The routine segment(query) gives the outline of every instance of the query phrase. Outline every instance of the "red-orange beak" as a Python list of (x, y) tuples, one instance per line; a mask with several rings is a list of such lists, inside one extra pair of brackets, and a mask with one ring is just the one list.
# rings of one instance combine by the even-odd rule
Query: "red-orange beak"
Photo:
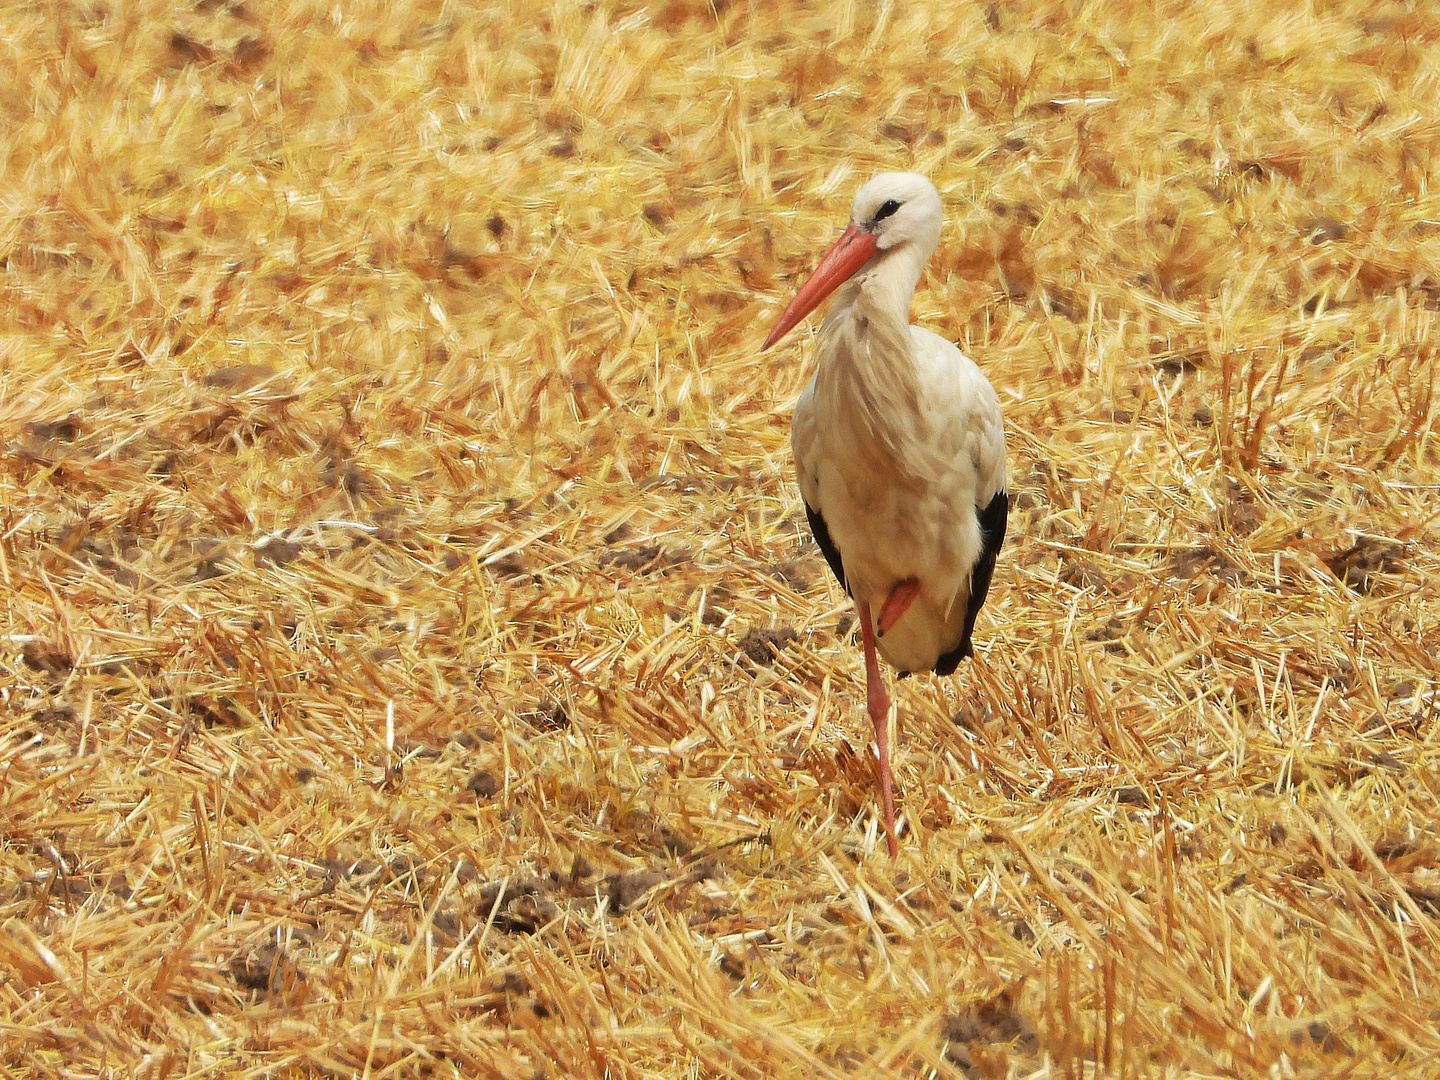
[(783, 312), (762, 346), (762, 351), (769, 348), (812, 311), (829, 295), (875, 255), (877, 250), (874, 235), (852, 223), (829, 250)]

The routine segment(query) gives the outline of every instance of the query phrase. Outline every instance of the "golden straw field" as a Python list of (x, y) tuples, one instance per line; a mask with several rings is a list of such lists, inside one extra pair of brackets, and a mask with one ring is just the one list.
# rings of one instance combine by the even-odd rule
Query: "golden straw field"
[[(1440, 1068), (1440, 420), (1434, 396), (1440, 287), (1440, 14), (1423, 4), (1183, 2), (410, 2), (12, 0), (0, 8), (0, 595), (0, 1077), (727, 1078), (1435, 1077)], [(948, 221), (912, 318), (962, 345), (994, 382), (1006, 414), (1012, 529), (968, 660), (953, 677), (895, 681), (901, 856), (885, 854), (850, 604), (808, 536), (789, 453), (789, 408), (812, 372), (815, 319), (762, 355), (764, 332), (845, 221), (854, 189), (885, 168), (925, 172), (943, 193)]]

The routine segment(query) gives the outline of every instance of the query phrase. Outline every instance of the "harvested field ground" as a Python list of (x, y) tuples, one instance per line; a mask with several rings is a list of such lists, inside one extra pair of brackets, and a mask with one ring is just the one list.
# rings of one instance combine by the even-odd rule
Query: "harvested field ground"
[[(0, 595), (0, 1077), (728, 1077), (1423, 1077), (1440, 1075), (1440, 440), (1433, 389), (1440, 287), (1440, 18), (1424, 5), (1199, 3), (504, 3), (16, 2), (0, 8)], [(896, 683), (902, 853), (892, 863), (878, 834), (862, 670), (846, 600), (806, 533), (788, 449), (789, 406), (812, 371), (809, 331), (762, 355), (764, 330), (843, 222), (857, 184), (887, 167), (926, 172), (950, 215), (913, 315), (973, 354), (999, 390), (1008, 425), (1012, 531), (977, 631), (978, 655), (953, 677)]]

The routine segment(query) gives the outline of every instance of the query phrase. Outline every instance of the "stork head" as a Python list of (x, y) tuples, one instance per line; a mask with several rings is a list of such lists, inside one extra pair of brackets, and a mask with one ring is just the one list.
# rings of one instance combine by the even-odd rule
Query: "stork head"
[(914, 244), (920, 249), (922, 260), (931, 253), (938, 242), (943, 216), (943, 208), (938, 191), (928, 179), (915, 173), (889, 172), (876, 175), (857, 192), (852, 207), (851, 226), (871, 235), (877, 252), (886, 252), (901, 245)]
[(938, 191), (928, 179), (915, 173), (889, 172), (876, 175), (858, 191), (853, 202), (850, 224), (790, 302), (761, 347), (769, 348), (844, 282), (873, 261), (882, 260), (899, 251), (913, 251), (917, 265), (922, 265), (938, 242), (944, 211)]

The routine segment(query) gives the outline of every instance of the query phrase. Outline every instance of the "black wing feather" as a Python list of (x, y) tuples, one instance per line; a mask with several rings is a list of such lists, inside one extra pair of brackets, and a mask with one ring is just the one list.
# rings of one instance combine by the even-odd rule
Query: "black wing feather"
[(934, 669), (937, 674), (948, 675), (953, 673), (962, 658), (974, 655), (971, 637), (976, 617), (986, 598), (997, 558), (1005, 537), (1008, 518), (1008, 495), (1003, 489), (995, 495), (983, 509), (976, 507), (982, 538), (982, 550), (971, 574), (970, 590), (961, 639), (955, 648), (941, 655)]
[(841, 555), (830, 536), (827, 524), (820, 512), (813, 509), (807, 503), (805, 507), (808, 521), (815, 539), (833, 572), (848, 594), (849, 588), (844, 571)]

